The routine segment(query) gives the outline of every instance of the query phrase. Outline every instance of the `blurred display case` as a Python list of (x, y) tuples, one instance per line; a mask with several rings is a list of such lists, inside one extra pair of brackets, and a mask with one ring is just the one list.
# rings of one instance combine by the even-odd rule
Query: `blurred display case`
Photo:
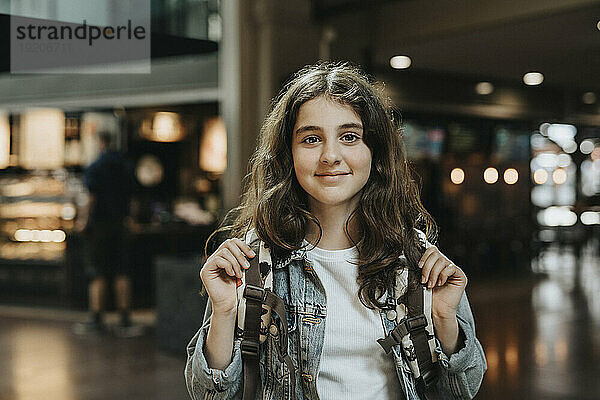
[(67, 244), (69, 236), (75, 227), (78, 205), (86, 196), (80, 175), (61, 170), (49, 172), (5, 172), (0, 178), (0, 287), (8, 291), (23, 291), (65, 293), (68, 289), (68, 275), (66, 266), (67, 256)]

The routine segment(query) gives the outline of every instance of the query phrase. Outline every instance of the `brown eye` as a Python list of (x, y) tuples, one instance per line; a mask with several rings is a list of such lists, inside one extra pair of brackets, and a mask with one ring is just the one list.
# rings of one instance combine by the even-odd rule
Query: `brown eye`
[(316, 143), (318, 140), (319, 139), (315, 136), (309, 136), (305, 138), (301, 141), (303, 143), (312, 144)]
[(350, 143), (353, 142), (361, 138), (359, 136), (353, 133), (347, 133), (342, 136), (343, 141)]

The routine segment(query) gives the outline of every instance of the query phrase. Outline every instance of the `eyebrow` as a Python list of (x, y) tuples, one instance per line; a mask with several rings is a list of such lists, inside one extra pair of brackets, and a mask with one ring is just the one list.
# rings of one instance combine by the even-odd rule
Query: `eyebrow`
[[(298, 135), (304, 132), (309, 131), (321, 131), (322, 129), (321, 127), (310, 125), (306, 126), (303, 126), (297, 129), (295, 133)], [(339, 130), (346, 129), (353, 129), (351, 128), (363, 130), (363, 127), (361, 124), (357, 123), (344, 123), (346, 124), (339, 125), (337, 129)]]

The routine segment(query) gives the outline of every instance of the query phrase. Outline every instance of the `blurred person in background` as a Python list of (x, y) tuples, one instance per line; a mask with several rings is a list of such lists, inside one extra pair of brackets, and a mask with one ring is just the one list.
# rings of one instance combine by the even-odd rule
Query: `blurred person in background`
[(83, 230), (89, 258), (85, 268), (90, 281), (88, 287), (89, 308), (90, 314), (88, 321), (77, 323), (74, 327), (74, 333), (79, 334), (100, 333), (106, 330), (104, 316), (107, 285), (112, 281), (114, 285), (115, 304), (119, 314), (119, 322), (113, 332), (118, 336), (128, 337), (137, 336), (142, 333), (142, 326), (132, 324), (130, 312), (131, 300), (131, 285), (129, 267), (129, 256), (126, 222), (130, 212), (134, 178), (132, 167), (121, 153), (115, 149), (115, 135), (108, 131), (101, 131), (98, 135), (100, 147), (100, 157), (85, 170), (85, 183), (89, 191), (89, 201), (87, 221)]
[[(484, 353), (475, 333), (475, 324), (465, 292), (466, 274), (427, 240), (435, 241), (436, 223), (422, 205), (406, 157), (401, 135), (387, 98), (360, 71), (345, 64), (325, 63), (303, 68), (284, 88), (262, 126), (243, 202), (225, 220), (233, 223), (218, 229), (206, 248), (216, 247), (223, 232), (229, 237), (208, 258), (199, 273), (209, 298), (204, 324), (188, 345), (188, 359), (185, 374), (188, 390), (193, 400), (206, 399), (289, 399), (328, 399), (353, 398), (378, 400), (389, 399), (465, 399), (475, 397), (487, 368)], [(250, 263), (257, 256), (263, 283), (272, 281), (272, 291), (282, 305), (265, 289), (262, 306), (271, 301), (263, 313), (258, 342), (244, 343), (241, 322), (248, 304), (243, 291)], [(406, 324), (402, 314), (410, 313), (420, 295), (423, 308), (418, 317), (425, 340), (425, 357), (438, 358), (428, 366), (436, 371), (423, 387), (422, 376), (415, 368), (417, 357), (423, 355), (423, 343), (412, 342), (414, 334), (401, 333), (402, 343), (390, 333)], [(248, 375), (256, 385), (256, 396), (245, 388)], [(260, 375), (257, 383), (252, 377), (252, 371)], [(278, 318), (267, 318), (274, 311)]]

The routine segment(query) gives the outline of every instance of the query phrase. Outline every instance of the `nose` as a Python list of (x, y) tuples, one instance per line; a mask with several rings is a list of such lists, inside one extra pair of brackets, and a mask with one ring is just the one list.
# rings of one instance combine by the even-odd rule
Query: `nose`
[(327, 165), (335, 165), (340, 163), (342, 158), (340, 149), (337, 143), (326, 142), (323, 147), (320, 159), (320, 162)]

